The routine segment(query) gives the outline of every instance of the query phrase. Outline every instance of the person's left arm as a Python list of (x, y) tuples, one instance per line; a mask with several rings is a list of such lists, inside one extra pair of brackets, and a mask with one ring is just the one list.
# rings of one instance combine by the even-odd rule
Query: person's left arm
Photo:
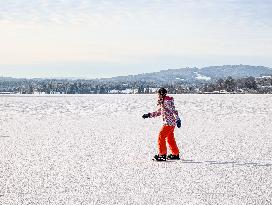
[(165, 101), (164, 106), (164, 107), (167, 111), (168, 112), (175, 115), (176, 118), (179, 118), (178, 113), (178, 112), (175, 107), (174, 100), (173, 98), (172, 100), (169, 100)]
[(179, 129), (181, 126), (181, 120), (180, 120), (178, 112), (175, 107), (174, 103), (174, 99), (171, 100), (167, 101), (166, 101), (165, 105), (165, 109), (170, 113), (174, 115), (176, 119), (176, 124)]

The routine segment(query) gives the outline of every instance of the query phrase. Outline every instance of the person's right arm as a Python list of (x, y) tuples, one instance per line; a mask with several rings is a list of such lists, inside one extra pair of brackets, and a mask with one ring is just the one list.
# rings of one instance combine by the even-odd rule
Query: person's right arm
[(160, 107), (157, 111), (150, 113), (150, 117), (157, 117), (161, 115), (161, 109)]
[(150, 113), (145, 114), (141, 117), (146, 118), (150, 118), (157, 117), (161, 115), (161, 109), (160, 107), (157, 111)]

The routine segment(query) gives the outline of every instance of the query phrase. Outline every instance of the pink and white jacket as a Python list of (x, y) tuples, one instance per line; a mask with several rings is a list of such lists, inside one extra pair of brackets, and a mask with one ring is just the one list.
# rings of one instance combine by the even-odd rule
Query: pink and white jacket
[(165, 125), (172, 126), (176, 126), (176, 120), (179, 119), (178, 112), (175, 108), (174, 101), (173, 97), (165, 96), (163, 102), (164, 103), (158, 104), (159, 108), (157, 111), (150, 113), (150, 117), (156, 117), (162, 115), (163, 123)]

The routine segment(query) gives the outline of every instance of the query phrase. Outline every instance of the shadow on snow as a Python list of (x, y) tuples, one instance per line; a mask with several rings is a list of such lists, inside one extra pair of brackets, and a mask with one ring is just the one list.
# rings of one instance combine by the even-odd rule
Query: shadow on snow
[(265, 163), (265, 164), (253, 162), (247, 162), (231, 161), (202, 161), (186, 160), (181, 160), (181, 163), (192, 164), (202, 164), (219, 165), (227, 165), (231, 164), (235, 166), (251, 166), (249, 165), (260, 167), (268, 167), (272, 166), (272, 164), (270, 163)]

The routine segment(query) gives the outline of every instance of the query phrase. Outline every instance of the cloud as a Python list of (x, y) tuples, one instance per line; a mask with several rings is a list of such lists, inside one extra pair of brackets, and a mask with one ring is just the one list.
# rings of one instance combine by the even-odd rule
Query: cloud
[(227, 0), (140, 0), (134, 1), (120, 0), (6, 0), (0, 2), (0, 24), (1, 34), (0, 45), (5, 48), (0, 51), (2, 58), (0, 63), (17, 63), (37, 61), (41, 62), (64, 61), (92, 61), (125, 63), (139, 61), (143, 58), (151, 58), (155, 56), (172, 55), (181, 57), (185, 55), (221, 54), (223, 55), (244, 53), (248, 55), (259, 55), (262, 51), (267, 56), (272, 47), (271, 37), (272, 33), (272, 18), (271, 14), (272, 6), (270, 2), (265, 0), (260, 1), (254, 0), (241, 1)]
[(223, 1), (213, 0), (186, 0), (182, 1), (178, 0), (140, 0), (136, 1), (114, 0), (22, 0), (18, 1), (10, 0), (6, 0), (0, 2), (0, 22), (4, 21), (22, 23), (31, 23), (48, 24), (52, 23), (61, 24), (65, 23), (93, 25), (100, 26), (104, 24), (124, 24), (122, 23), (159, 25), (173, 24), (181, 23), (182, 26), (184, 22), (191, 23), (207, 23), (220, 24), (226, 26), (230, 24), (240, 26), (250, 25), (258, 27), (268, 27), (272, 25), (271, 18), (272, 2), (267, 0), (255, 0), (241, 1), (227, 0)]

